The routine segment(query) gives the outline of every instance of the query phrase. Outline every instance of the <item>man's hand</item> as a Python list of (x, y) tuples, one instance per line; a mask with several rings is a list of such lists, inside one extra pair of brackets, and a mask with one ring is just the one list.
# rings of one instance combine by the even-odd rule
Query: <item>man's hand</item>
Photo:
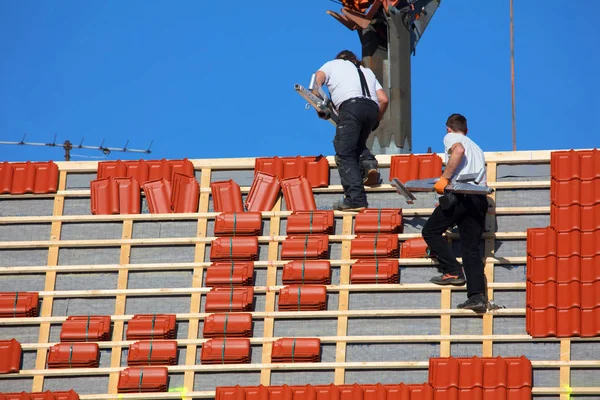
[(444, 189), (450, 184), (449, 179), (446, 178), (442, 176), (442, 177), (438, 178), (440, 179), (435, 183), (434, 187), (435, 191), (439, 194), (444, 194)]
[(325, 120), (329, 119), (331, 117), (330, 114), (325, 112), (317, 111), (318, 117)]

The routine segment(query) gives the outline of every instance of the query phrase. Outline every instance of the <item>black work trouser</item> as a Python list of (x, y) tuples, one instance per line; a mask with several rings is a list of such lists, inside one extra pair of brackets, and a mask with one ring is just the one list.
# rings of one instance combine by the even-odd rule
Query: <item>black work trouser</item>
[(335, 137), (333, 141), (335, 152), (335, 158), (345, 197), (345, 202), (352, 206), (368, 206), (366, 194), (363, 184), (363, 172), (372, 169), (376, 169), (378, 165), (376, 159), (366, 146), (367, 139), (378, 120), (379, 109), (376, 103), (366, 98), (364, 99), (353, 99), (342, 104), (340, 108)]
[(468, 296), (475, 294), (484, 294), (485, 288), (484, 266), (480, 250), (480, 242), (485, 226), (485, 221), (488, 208), (487, 197), (483, 195), (463, 194), (454, 194), (457, 198), (456, 204), (448, 210), (444, 210), (438, 205), (423, 227), (422, 235), (432, 252), (436, 253), (442, 273), (462, 276), (461, 267), (451, 249), (442, 236), (445, 231), (456, 224), (459, 232), (464, 271), (467, 281), (467, 288)]

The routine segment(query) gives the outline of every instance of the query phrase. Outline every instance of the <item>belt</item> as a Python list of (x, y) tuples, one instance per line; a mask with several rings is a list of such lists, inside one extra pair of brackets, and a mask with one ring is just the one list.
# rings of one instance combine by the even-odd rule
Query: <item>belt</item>
[(352, 103), (358, 103), (371, 104), (377, 107), (378, 107), (377, 103), (371, 99), (370, 98), (362, 97), (357, 97), (346, 100), (339, 105), (338, 110), (341, 110), (343, 106)]

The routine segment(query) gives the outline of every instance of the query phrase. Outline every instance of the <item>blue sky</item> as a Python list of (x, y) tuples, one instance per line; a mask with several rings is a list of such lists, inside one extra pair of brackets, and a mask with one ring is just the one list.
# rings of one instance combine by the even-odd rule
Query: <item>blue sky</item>
[[(102, 142), (111, 147), (122, 147), (128, 138), (130, 148), (146, 148), (153, 140), (152, 153), (144, 159), (279, 156), (333, 154), (333, 127), (303, 108), (305, 101), (292, 90), (295, 83), (308, 84), (311, 73), (345, 47), (360, 54), (359, 38), (325, 13), (327, 9), (339, 10), (340, 6), (328, 0), (266, 1), (251, 8), (234, 3), (199, 0), (56, 1), (0, 0), (0, 140), (19, 141), (26, 131), (28, 142), (51, 142), (56, 132), (58, 143), (68, 139), (90, 145)], [(512, 147), (508, 0), (443, 0), (412, 59), (413, 117), (413, 152), (443, 151), (444, 121), (451, 112), (467, 115), (471, 137), (486, 151), (509, 151)], [(599, 57), (600, 1), (587, 2), (580, 8), (566, 7), (564, 1), (515, 0), (515, 23), (517, 150), (588, 148), (598, 145), (600, 97)], [(0, 161), (63, 159), (62, 149), (0, 146)], [(73, 161), (87, 161), (102, 154), (89, 150), (75, 150)], [(112, 153), (107, 159), (137, 159), (139, 154)]]

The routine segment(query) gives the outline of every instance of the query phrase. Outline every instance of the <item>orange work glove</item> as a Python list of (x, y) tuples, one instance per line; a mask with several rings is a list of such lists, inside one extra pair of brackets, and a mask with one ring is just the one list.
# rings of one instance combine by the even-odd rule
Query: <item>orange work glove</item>
[(435, 191), (439, 194), (444, 194), (444, 189), (450, 184), (449, 179), (446, 178), (442, 176), (442, 177), (438, 178), (440, 179), (435, 183), (434, 187)]

